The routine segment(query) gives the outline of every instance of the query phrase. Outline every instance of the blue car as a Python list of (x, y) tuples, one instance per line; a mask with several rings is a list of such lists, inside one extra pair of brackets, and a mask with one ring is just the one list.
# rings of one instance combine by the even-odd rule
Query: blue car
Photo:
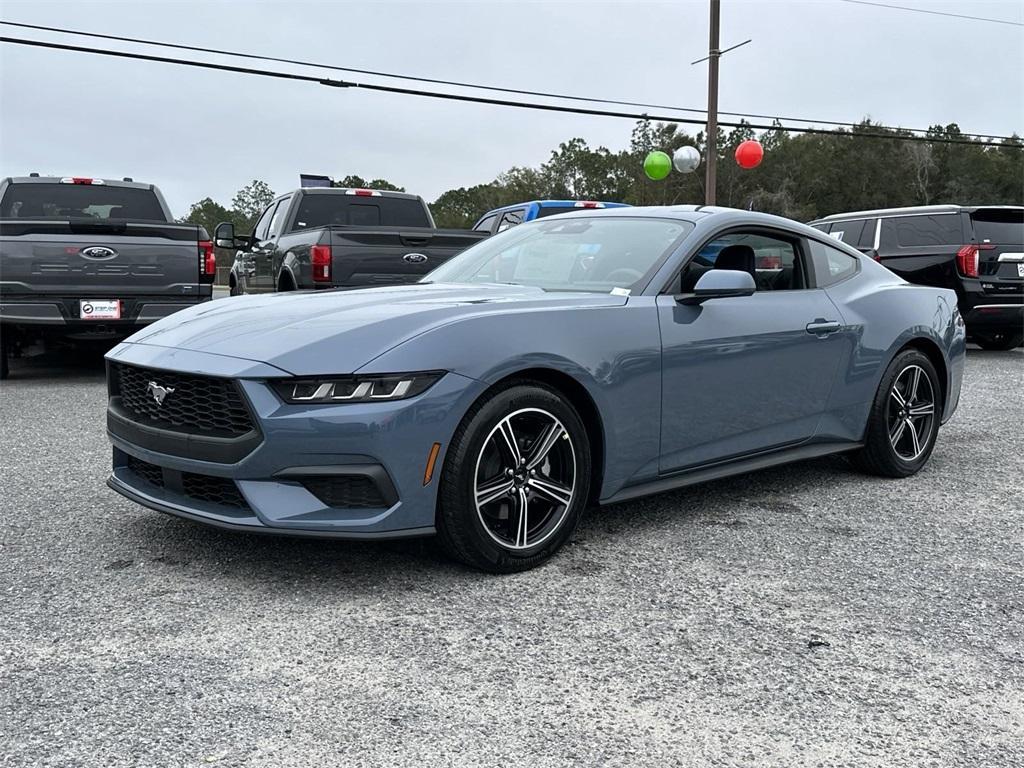
[(528, 202), (514, 204), (491, 210), (484, 214), (473, 226), (473, 230), (494, 234), (502, 232), (511, 227), (537, 219), (559, 214), (605, 209), (631, 207), (623, 203), (594, 201), (564, 200), (537, 200)]
[(518, 571), (541, 564), (570, 538), (585, 509), (810, 457), (841, 453), (867, 472), (890, 477), (912, 476), (928, 461), (941, 425), (957, 407), (965, 358), (965, 334), (954, 291), (910, 284), (849, 246), (805, 225), (763, 214), (719, 208), (685, 206), (599, 210), (529, 222), (476, 244), (411, 286), (234, 297), (184, 310), (137, 333), (108, 354), (108, 432), (114, 445), (110, 487), (147, 508), (237, 531), (364, 539), (436, 535), (448, 554), (492, 573)]

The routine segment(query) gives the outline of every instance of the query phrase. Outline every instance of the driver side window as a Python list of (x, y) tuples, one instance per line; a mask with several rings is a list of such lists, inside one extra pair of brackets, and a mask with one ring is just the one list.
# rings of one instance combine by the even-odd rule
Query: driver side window
[(276, 201), (264, 210), (256, 224), (253, 233), (253, 239), (257, 242), (261, 242), (267, 239), (268, 233), (273, 211), (277, 205)]
[(678, 293), (692, 293), (697, 282), (703, 274), (713, 269), (725, 269), (749, 272), (754, 278), (758, 292), (802, 289), (807, 287), (806, 271), (803, 266), (796, 241), (755, 232), (732, 232), (705, 243), (683, 269), (676, 283)]

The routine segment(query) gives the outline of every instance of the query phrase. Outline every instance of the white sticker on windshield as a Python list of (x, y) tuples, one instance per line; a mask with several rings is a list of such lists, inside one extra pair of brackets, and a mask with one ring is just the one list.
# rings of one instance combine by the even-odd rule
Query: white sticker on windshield
[(844, 232), (842, 231), (831, 232), (830, 235), (831, 237), (839, 241), (843, 241)]
[(631, 290), (627, 288), (616, 287), (611, 289), (610, 294), (617, 296), (628, 296), (631, 294)]

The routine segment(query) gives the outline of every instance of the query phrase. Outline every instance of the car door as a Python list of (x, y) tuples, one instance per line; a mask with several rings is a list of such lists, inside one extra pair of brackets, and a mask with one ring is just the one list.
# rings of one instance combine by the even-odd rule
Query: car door
[[(272, 216), (267, 236), (268, 290), (276, 290), (280, 284), (280, 270), (285, 254), (280, 245), (280, 239), (284, 230), (292, 198), (288, 195), (279, 201)], [(290, 278), (294, 284), (295, 278)]]
[[(824, 411), (846, 346), (842, 339), (843, 318), (824, 290), (814, 287), (812, 266), (805, 239), (780, 231), (738, 228), (706, 242), (657, 300), (663, 359), (661, 454), (660, 467), (663, 474), (793, 444), (812, 438)], [(697, 306), (681, 305), (673, 295), (690, 292), (702, 273), (716, 267), (721, 268), (740, 268), (753, 273), (758, 288), (752, 296), (712, 299)], [(734, 246), (741, 246), (739, 261)], [(752, 259), (742, 247), (753, 250)]]
[(271, 244), (268, 237), (271, 219), (277, 206), (277, 201), (273, 201), (264, 211), (259, 218), (253, 232), (249, 249), (245, 253), (243, 261), (247, 292), (264, 292), (272, 290), (273, 286), (269, 278), (269, 260)]

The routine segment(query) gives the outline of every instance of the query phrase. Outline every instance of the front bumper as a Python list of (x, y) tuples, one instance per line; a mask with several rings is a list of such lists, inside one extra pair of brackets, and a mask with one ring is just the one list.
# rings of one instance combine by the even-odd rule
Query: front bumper
[[(283, 404), (264, 381), (283, 374), (273, 367), (236, 358), (137, 344), (121, 344), (108, 356), (117, 362), (197, 374), (236, 378), (257, 422), (262, 439), (248, 454), (231, 464), (157, 452), (108, 430), (114, 449), (113, 472), (107, 484), (125, 497), (155, 510), (233, 530), (340, 538), (393, 538), (433, 534), (434, 530), (436, 493), (447, 446), (464, 413), (486, 385), (450, 372), (419, 397), (401, 401), (330, 406), (300, 406)], [(314, 493), (311, 477), (347, 479), (356, 473), (372, 477), (379, 496), (372, 506), (330, 506), (323, 492)], [(231, 482), (245, 502), (231, 507), (185, 493), (178, 478), (182, 474)], [(158, 486), (131, 469), (132, 459), (159, 468)], [(435, 442), (442, 444), (431, 481), (424, 485), (425, 466)]]

